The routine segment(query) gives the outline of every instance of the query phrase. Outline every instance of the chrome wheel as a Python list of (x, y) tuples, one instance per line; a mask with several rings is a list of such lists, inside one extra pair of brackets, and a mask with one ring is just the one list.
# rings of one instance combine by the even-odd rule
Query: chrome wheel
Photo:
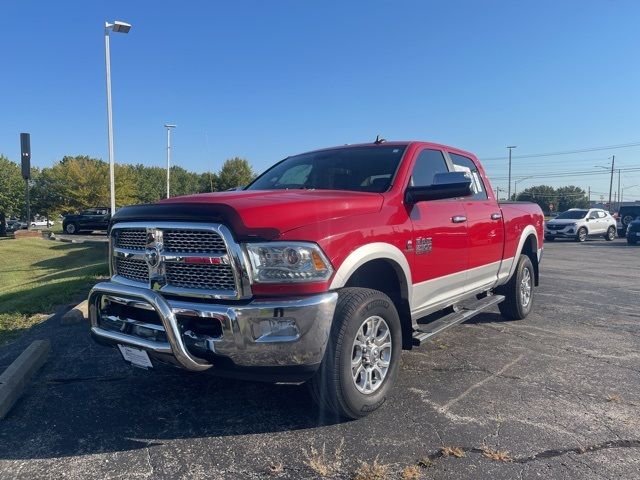
[(376, 391), (383, 383), (390, 366), (392, 350), (392, 340), (390, 328), (385, 320), (379, 316), (371, 316), (364, 321), (359, 328), (353, 342), (351, 363), (352, 379), (358, 391), (365, 394), (370, 394)]
[(578, 233), (578, 239), (581, 243), (582, 242), (586, 241), (587, 236), (587, 232), (586, 229), (582, 228), (581, 228)]
[(74, 234), (76, 230), (76, 229), (75, 225), (71, 223), (66, 226), (66, 232), (70, 234)]
[(527, 267), (522, 270), (522, 276), (520, 286), (520, 295), (522, 307), (525, 308), (528, 306), (531, 300), (532, 288), (532, 279), (530, 271)]

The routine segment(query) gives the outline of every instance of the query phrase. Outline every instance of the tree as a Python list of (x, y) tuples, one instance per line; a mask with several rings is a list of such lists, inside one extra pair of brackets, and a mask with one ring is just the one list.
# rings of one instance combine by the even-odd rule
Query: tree
[[(170, 182), (171, 192), (171, 196), (178, 196), (194, 194), (199, 192), (199, 175), (193, 172), (189, 172), (181, 167), (175, 166), (171, 168), (171, 178)], [(166, 189), (166, 182), (165, 187)]]
[(5, 235), (5, 217), (19, 214), (22, 206), (25, 202), (25, 183), (21, 175), (21, 170), (20, 166), (2, 155), (0, 155), (0, 235)]
[(255, 176), (249, 163), (246, 159), (235, 157), (225, 161), (218, 175), (218, 190), (221, 191), (227, 190), (238, 187), (248, 185), (255, 177)]
[(166, 196), (166, 169), (159, 167), (147, 167), (141, 164), (133, 166), (136, 189), (134, 203), (136, 204), (157, 202)]
[(31, 188), (31, 211), (49, 218), (55, 214), (63, 213), (64, 205), (63, 198), (57, 185), (57, 181), (51, 168), (45, 168), (33, 175), (33, 185)]
[(554, 204), (554, 210), (557, 210), (557, 193), (553, 187), (544, 185), (539, 186), (532, 186), (519, 193), (516, 200), (521, 201), (527, 201), (536, 203), (539, 205), (543, 212), (550, 212), (549, 204)]
[(108, 205), (110, 200), (109, 191), (109, 168), (106, 162), (86, 156), (66, 156), (51, 168), (54, 179), (54, 183), (62, 202), (61, 208), (66, 211), (76, 211), (93, 206), (101, 206)]
[(589, 200), (585, 191), (581, 188), (571, 185), (572, 186), (567, 186), (556, 189), (557, 199), (558, 202), (557, 211), (565, 211), (571, 208), (589, 208)]
[(201, 174), (199, 180), (199, 185), (198, 192), (201, 193), (210, 192), (214, 192), (219, 190), (219, 179), (217, 174), (212, 172), (206, 172)]

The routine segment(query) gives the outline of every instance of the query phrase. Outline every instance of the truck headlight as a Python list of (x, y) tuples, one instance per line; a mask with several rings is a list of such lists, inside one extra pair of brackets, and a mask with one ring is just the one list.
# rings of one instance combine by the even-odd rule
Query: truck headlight
[(253, 283), (293, 283), (327, 281), (333, 272), (332, 266), (320, 248), (313, 243), (299, 242), (269, 242), (267, 243), (248, 243), (244, 245), (251, 265), (252, 275), (251, 275)]

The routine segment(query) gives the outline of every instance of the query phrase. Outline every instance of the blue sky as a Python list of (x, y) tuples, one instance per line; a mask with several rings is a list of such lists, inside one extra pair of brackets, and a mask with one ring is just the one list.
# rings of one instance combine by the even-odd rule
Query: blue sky
[[(226, 157), (246, 156), (258, 172), (284, 156), (319, 147), (373, 140), (378, 132), (388, 139), (423, 139), (454, 145), (488, 159), (505, 155), (507, 145), (518, 145), (514, 155), (640, 142), (640, 2), (634, 1), (335, 1), (199, 1), (183, 2), (143, 1), (55, 1), (3, 0), (0, 6), (0, 152), (15, 160), (19, 158), (19, 131), (31, 132), (34, 165), (47, 167), (64, 155), (86, 154), (107, 159), (103, 26), (105, 20), (119, 19), (134, 24), (129, 35), (111, 35), (116, 162), (163, 165), (165, 158), (165, 122), (178, 123), (174, 136), (174, 163), (194, 171), (217, 170)], [(514, 160), (514, 175), (595, 170), (593, 165), (606, 165), (612, 153), (621, 167), (640, 167), (640, 146), (570, 155)], [(608, 191), (608, 178), (605, 174), (545, 179), (544, 183), (558, 185), (573, 183), (601, 192)], [(489, 159), (485, 163), (496, 185), (505, 187), (506, 161)], [(624, 173), (622, 183), (640, 199), (639, 171)], [(544, 181), (534, 178), (522, 181), (518, 188)]]

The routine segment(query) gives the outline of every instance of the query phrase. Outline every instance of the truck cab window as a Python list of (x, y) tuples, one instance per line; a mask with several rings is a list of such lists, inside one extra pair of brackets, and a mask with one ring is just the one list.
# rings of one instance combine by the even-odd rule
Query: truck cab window
[(453, 162), (455, 171), (468, 173), (472, 183), (472, 189), (473, 193), (470, 199), (477, 200), (486, 200), (488, 197), (481, 177), (474, 162), (470, 158), (460, 155), (454, 153), (450, 153), (450, 156)]
[(409, 186), (428, 186), (433, 184), (434, 176), (438, 173), (444, 173), (448, 172), (448, 168), (442, 152), (438, 150), (426, 149), (419, 153), (414, 165)]

